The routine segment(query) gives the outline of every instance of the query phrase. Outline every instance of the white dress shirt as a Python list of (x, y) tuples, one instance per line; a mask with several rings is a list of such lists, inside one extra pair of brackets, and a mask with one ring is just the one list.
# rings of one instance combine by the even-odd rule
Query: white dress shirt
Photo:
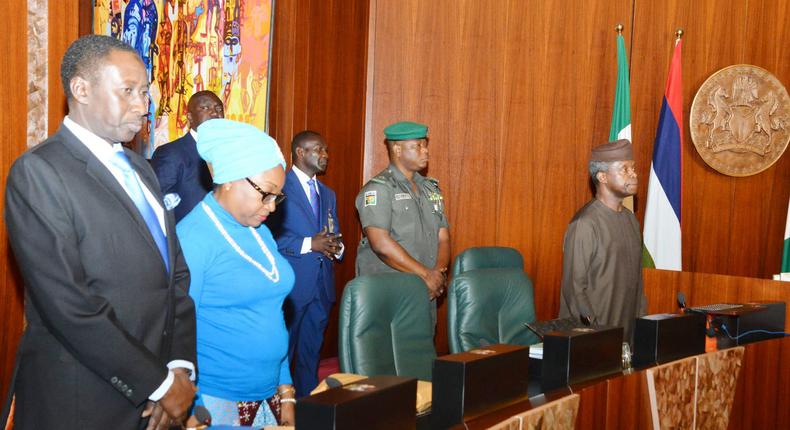
[[(315, 188), (320, 200), (320, 193), (317, 185), (318, 181), (315, 175), (311, 178), (304, 172), (294, 165), (292, 169), (296, 175), (309, 202), (312, 204), (310, 201), (310, 186), (307, 182), (312, 179), (315, 184)], [(310, 236), (303, 239), (303, 243), (300, 252), (302, 255), (311, 252), (312, 240)], [(344, 254), (344, 244), (341, 243), (341, 249), (334, 257), (339, 258)]]

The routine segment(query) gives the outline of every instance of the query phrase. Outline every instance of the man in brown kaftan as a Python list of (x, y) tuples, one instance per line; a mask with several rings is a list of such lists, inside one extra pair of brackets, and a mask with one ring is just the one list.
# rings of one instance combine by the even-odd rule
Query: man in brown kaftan
[(635, 318), (646, 313), (647, 302), (643, 290), (641, 266), (641, 255), (642, 241), (639, 224), (633, 213), (622, 205), (623, 198), (636, 194), (637, 180), (631, 144), (628, 140), (619, 140), (595, 147), (592, 151), (589, 164), (590, 175), (596, 188), (595, 198), (582, 207), (574, 216), (566, 230), (563, 247), (563, 273), (560, 302), (560, 317), (592, 317), (597, 324), (624, 327), (624, 341), (631, 342)]

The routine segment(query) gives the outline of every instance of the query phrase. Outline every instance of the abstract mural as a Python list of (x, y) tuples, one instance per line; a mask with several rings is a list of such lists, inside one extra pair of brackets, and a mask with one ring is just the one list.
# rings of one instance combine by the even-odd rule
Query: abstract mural
[(273, 0), (94, 0), (93, 30), (95, 34), (107, 34), (127, 42), (138, 51), (148, 71), (151, 83), (148, 133), (143, 138), (142, 153), (150, 157), (156, 147), (183, 135), (188, 129), (186, 115), (187, 103), (191, 95), (202, 90), (212, 90), (224, 101), (226, 118), (250, 123), (262, 129), (267, 127), (268, 86), (271, 43)]

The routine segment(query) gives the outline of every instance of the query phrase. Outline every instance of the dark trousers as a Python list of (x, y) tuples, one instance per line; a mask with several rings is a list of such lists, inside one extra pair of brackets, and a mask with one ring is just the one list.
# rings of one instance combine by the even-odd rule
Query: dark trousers
[(289, 333), (289, 360), (291, 364), (293, 379), (297, 397), (307, 396), (318, 384), (318, 367), (324, 332), (327, 326), (329, 313), (332, 305), (322, 287), (320, 292), (309, 302), (301, 306), (297, 306), (289, 302), (286, 311)]

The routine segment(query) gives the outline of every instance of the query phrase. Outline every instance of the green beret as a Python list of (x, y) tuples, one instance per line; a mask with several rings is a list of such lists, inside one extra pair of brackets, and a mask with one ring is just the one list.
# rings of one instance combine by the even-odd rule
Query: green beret
[(384, 133), (387, 140), (396, 141), (418, 139), (423, 139), (427, 137), (428, 127), (425, 125), (407, 121), (402, 121), (390, 125), (384, 129)]

